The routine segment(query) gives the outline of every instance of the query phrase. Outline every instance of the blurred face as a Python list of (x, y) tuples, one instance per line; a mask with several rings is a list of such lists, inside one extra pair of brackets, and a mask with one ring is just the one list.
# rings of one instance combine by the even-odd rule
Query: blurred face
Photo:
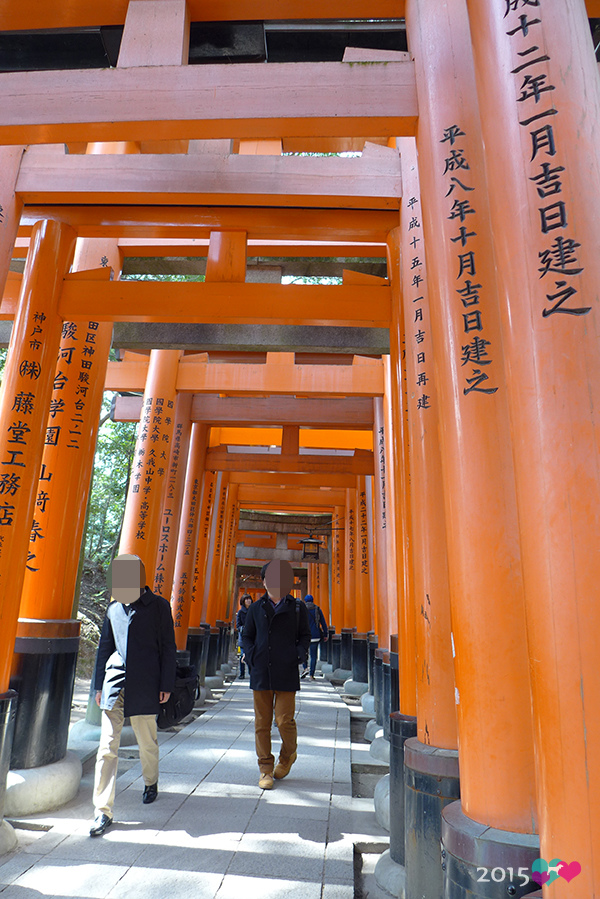
[(145, 571), (144, 566), (139, 557), (127, 554), (123, 554), (117, 557), (110, 565), (107, 574), (107, 585), (113, 599), (123, 604), (130, 604), (138, 599), (145, 586)]
[(252, 599), (249, 597), (244, 600), (244, 604), (245, 608), (249, 608), (249, 607), (252, 603)]
[(271, 599), (277, 602), (283, 597), (290, 593), (293, 588), (294, 580), (294, 576), (292, 567), (290, 563), (286, 561), (275, 560), (268, 564), (265, 574), (264, 583), (268, 594)]

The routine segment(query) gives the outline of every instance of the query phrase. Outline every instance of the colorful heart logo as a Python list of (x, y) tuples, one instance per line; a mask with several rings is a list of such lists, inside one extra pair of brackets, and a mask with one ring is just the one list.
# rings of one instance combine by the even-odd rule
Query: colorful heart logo
[[(565, 863), (558, 859), (553, 859), (548, 863), (544, 858), (537, 858), (532, 865), (532, 879), (541, 885), (553, 883), (560, 876), (561, 868)], [(572, 875), (576, 876), (578, 871)]]
[(559, 866), (559, 875), (569, 882), (581, 872), (581, 864), (577, 861), (573, 861), (568, 864), (562, 861)]

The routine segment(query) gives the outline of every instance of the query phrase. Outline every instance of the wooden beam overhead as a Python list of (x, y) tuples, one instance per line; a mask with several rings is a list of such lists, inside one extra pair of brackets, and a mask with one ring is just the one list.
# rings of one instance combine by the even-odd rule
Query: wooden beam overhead
[[(380, 360), (372, 360), (374, 364), (366, 366), (296, 365), (265, 364), (233, 365), (225, 363), (214, 363), (186, 362), (184, 357), (179, 366), (176, 389), (181, 392), (216, 394), (226, 394), (230, 396), (258, 396), (371, 397), (383, 395), (383, 368)], [(144, 391), (149, 362), (109, 362), (105, 384), (105, 390), (128, 391)]]
[(339, 210), (325, 209), (257, 208), (128, 206), (24, 206), (18, 237), (29, 237), (34, 223), (45, 218), (68, 223), (82, 237), (149, 238), (173, 238), (208, 237), (214, 230), (234, 230), (247, 232), (248, 239), (306, 241), (344, 241), (385, 243), (390, 230), (399, 224), (398, 210), (347, 210), (341, 216)]
[[(125, 21), (129, 0), (96, 0), (92, 3), (83, 3), (78, 0), (47, 0), (42, 4), (37, 0), (20, 0), (20, 3), (4, 3), (0, 9), (0, 30), (15, 30), (57, 28), (70, 28), (115, 25), (122, 25)], [(251, 20), (298, 20), (396, 18), (404, 16), (404, 0), (253, 0), (251, 11)], [(248, 0), (220, 0), (216, 4), (210, 0), (186, 0), (191, 22), (234, 21), (243, 21), (249, 18)]]
[(351, 456), (333, 455), (313, 455), (227, 452), (227, 447), (218, 446), (207, 450), (205, 465), (207, 470), (219, 471), (272, 472), (324, 474), (374, 475), (373, 453), (365, 450), (357, 451)]
[[(250, 425), (264, 426), (289, 424), (317, 428), (330, 428), (368, 431), (373, 429), (373, 405), (371, 399), (358, 397), (338, 399), (321, 399), (286, 397), (223, 397), (207, 395), (196, 395), (192, 399), (191, 421), (202, 421), (212, 426), (243, 427)], [(115, 421), (139, 421), (141, 416), (142, 396), (117, 396), (111, 418)]]
[(336, 285), (309, 285), (218, 282), (194, 282), (102, 281), (66, 278), (64, 282), (58, 311), (66, 321), (85, 321), (92, 315), (97, 321), (266, 324), (368, 327), (389, 327), (391, 311), (391, 294), (388, 286)]
[(251, 485), (265, 487), (284, 487), (294, 494), (301, 489), (325, 488), (320, 495), (328, 498), (332, 489), (341, 490), (350, 487), (356, 487), (356, 477), (352, 475), (336, 473), (326, 473), (316, 474), (311, 472), (307, 473), (280, 473), (258, 472), (234, 471), (229, 474), (229, 482), (241, 485)]
[(26, 152), (17, 181), (16, 192), (27, 204), (84, 204), (286, 206), (349, 208), (398, 208), (401, 195), (400, 158), (393, 150), (381, 157), (338, 158), (334, 157), (180, 155), (58, 155), (33, 148)]
[(414, 136), (418, 114), (414, 62), (410, 61), (361, 64), (329, 62), (323, 63), (162, 66), (9, 73), (0, 74), (0, 144), (66, 143), (70, 141), (129, 141), (183, 139), (264, 139), (306, 135), (341, 136), (372, 133), (384, 136)]
[[(332, 511), (332, 507), (345, 505), (346, 499), (346, 488), (322, 489), (318, 487), (304, 487), (293, 489), (283, 481), (284, 475), (274, 475), (278, 482), (269, 486), (261, 484), (258, 480), (254, 483), (240, 483), (238, 495), (238, 502), (245, 508), (257, 509), (267, 505), (274, 509), (294, 509), (312, 511)], [(233, 472), (230, 476), (230, 483), (234, 476)], [(352, 486), (357, 485), (354, 477)]]

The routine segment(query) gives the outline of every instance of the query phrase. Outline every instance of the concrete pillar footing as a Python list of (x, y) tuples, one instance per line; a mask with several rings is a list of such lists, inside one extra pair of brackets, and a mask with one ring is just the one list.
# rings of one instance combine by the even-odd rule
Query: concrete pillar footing
[(374, 801), (375, 815), (378, 822), (389, 834), (390, 830), (390, 773), (384, 775), (377, 783), (374, 792)]
[(406, 893), (406, 872), (404, 866), (398, 864), (391, 859), (390, 851), (386, 850), (380, 857), (375, 868), (375, 879), (378, 886), (392, 896), (398, 899), (405, 899)]
[(333, 683), (334, 682), (341, 684), (352, 678), (352, 671), (348, 669), (338, 668), (332, 672), (330, 679)]
[[(99, 743), (101, 731), (101, 725), (91, 724), (86, 719), (82, 719), (72, 724), (69, 730), (69, 749), (82, 742), (92, 742)], [(123, 727), (121, 735), (120, 746), (127, 746), (136, 745), (137, 743), (133, 729), (130, 724)]]
[(364, 695), (368, 690), (368, 685), (367, 683), (355, 681), (351, 678), (344, 683), (344, 692), (348, 695), (358, 697)]
[(218, 674), (211, 676), (206, 676), (205, 681), (205, 685), (209, 691), (214, 689), (219, 690), (224, 688), (224, 680), (222, 676)]
[(60, 808), (76, 796), (78, 791), (82, 773), (82, 765), (78, 755), (68, 751), (64, 758), (54, 763), (36, 768), (10, 770), (8, 774), (4, 813), (8, 817), (31, 815)]
[(379, 761), (382, 761), (389, 764), (390, 758), (390, 743), (381, 735), (374, 738), (369, 749), (370, 755)]
[(0, 857), (12, 851), (17, 845), (17, 836), (13, 827), (6, 820), (0, 820)]
[(377, 723), (375, 719), (371, 719), (371, 720), (367, 722), (364, 733), (364, 739), (368, 741), (368, 742), (372, 742), (375, 737), (383, 735), (383, 728)]
[(371, 715), (375, 715), (374, 698), (372, 693), (366, 692), (361, 697), (361, 706), (364, 712)]

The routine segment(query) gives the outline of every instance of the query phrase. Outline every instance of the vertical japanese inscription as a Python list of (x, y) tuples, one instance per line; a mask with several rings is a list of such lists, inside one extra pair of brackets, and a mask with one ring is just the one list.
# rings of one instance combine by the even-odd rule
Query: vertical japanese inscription
[(555, 108), (553, 94), (557, 87), (550, 82), (547, 63), (552, 59), (543, 49), (543, 0), (503, 0), (505, 17), (510, 28), (505, 32), (514, 44), (517, 65), (510, 72), (517, 77), (517, 97), (519, 125), (527, 130), (530, 141), (529, 178), (538, 203), (539, 231), (543, 242), (538, 253), (540, 280), (550, 276), (545, 283), (554, 282), (554, 287), (546, 286), (546, 305), (540, 313), (544, 318), (559, 313), (577, 316), (587, 315), (592, 308), (574, 299), (579, 292), (571, 280), (583, 272), (583, 268), (579, 263), (577, 253), (581, 246), (569, 233), (569, 218), (567, 204), (563, 194), (564, 166), (560, 164), (560, 150), (555, 136), (554, 117), (559, 115), (559, 110)]

